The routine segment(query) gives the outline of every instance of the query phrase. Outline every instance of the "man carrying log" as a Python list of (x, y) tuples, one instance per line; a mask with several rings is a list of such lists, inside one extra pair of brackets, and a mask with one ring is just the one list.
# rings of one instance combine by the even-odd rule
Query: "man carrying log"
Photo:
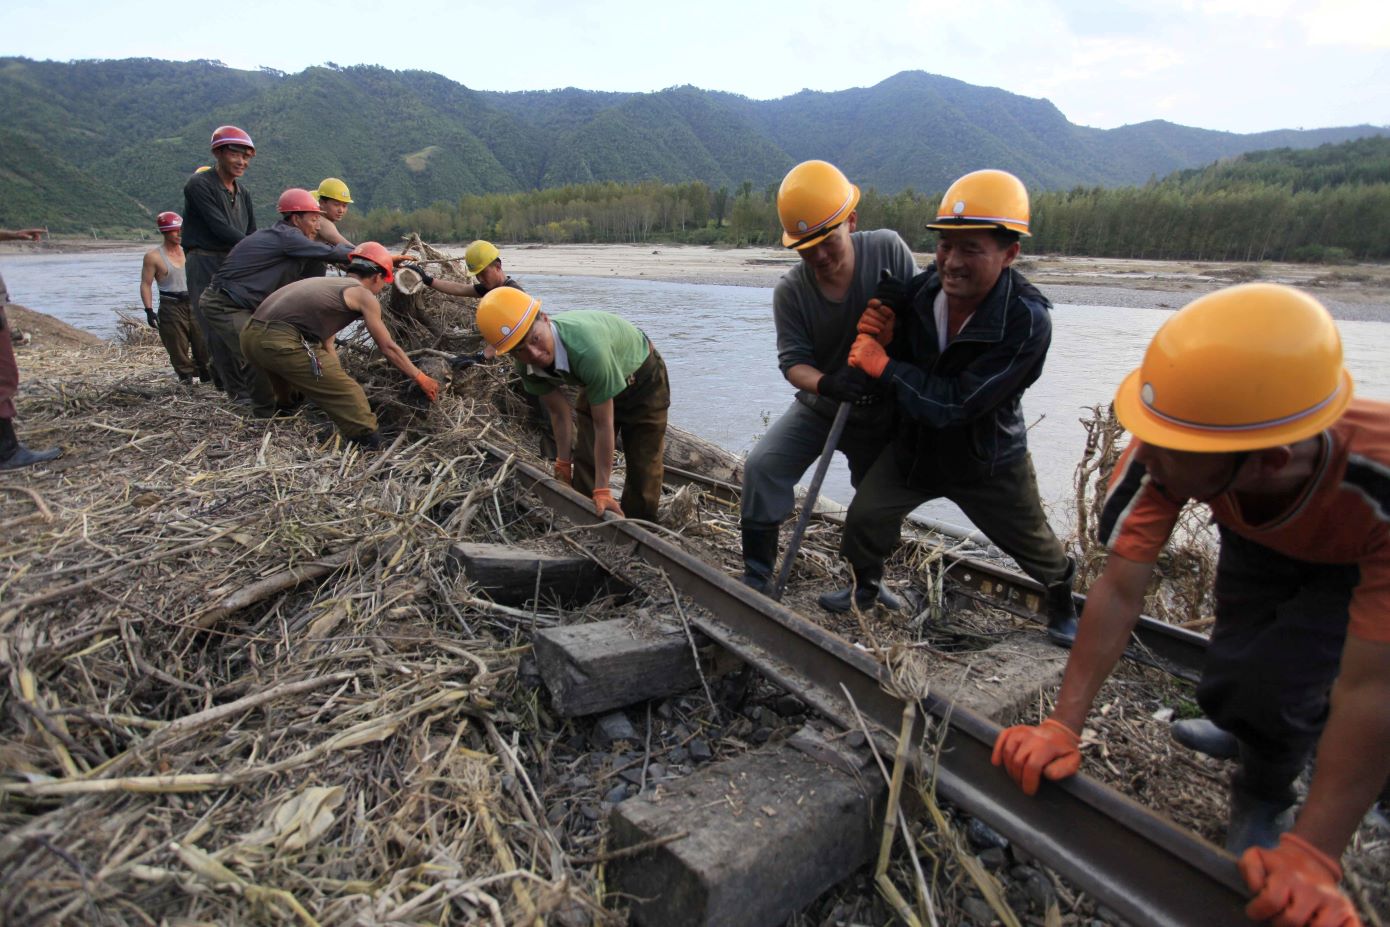
[[(478, 306), (477, 323), (485, 342), (500, 355), (511, 354), (526, 392), (538, 396), (549, 416), (559, 450), (554, 476), (593, 498), (596, 515), (609, 511), (622, 516), (656, 522), (664, 472), (663, 457), (670, 393), (666, 365), (646, 336), (630, 323), (608, 312), (581, 310), (550, 317), (540, 309), (541, 301), (518, 289), (504, 286), (489, 291)], [(621, 434), (627, 464), (621, 504), (615, 501), (610, 488), (617, 434)], [(569, 403), (557, 388), (562, 385), (577, 386), (578, 437), (576, 442)]]
[(276, 206), (282, 218), (272, 226), (252, 233), (233, 248), (202, 296), (203, 314), (214, 337), (221, 346), (222, 367), (220, 373), (224, 386), (233, 401), (243, 405), (251, 405), (251, 372), (241, 351), (240, 336), (256, 309), (266, 297), (287, 284), (305, 277), (311, 262), (347, 264), (351, 248), (347, 245), (330, 245), (315, 239), (321, 216), (319, 203), (309, 191), (291, 187), (282, 193)]
[(903, 518), (922, 503), (942, 497), (953, 500), (985, 535), (1045, 587), (1043, 603), (1050, 640), (1065, 646), (1075, 637), (1076, 614), (1072, 591), (1075, 566), (1046, 521), (1028, 448), (1021, 402), (1023, 392), (1040, 376), (1051, 340), (1050, 302), (1012, 266), (1030, 226), (1029, 199), (1024, 185), (1007, 171), (981, 170), (962, 176), (948, 190), (930, 227), (938, 232), (935, 263), (908, 284), (902, 296), (871, 303), (859, 323), (859, 334), (849, 352), (849, 364), (894, 391), (900, 420), (890, 445), (871, 466), (849, 508), (840, 551), (854, 571), (851, 587), (821, 596), (820, 604), (829, 611), (844, 611), (882, 600), (883, 563), (899, 542)]
[[(1114, 468), (1098, 532), (1110, 555), (1089, 594), (1055, 708), (1043, 724), (1014, 726), (1000, 733), (992, 756), (1031, 796), (1043, 779), (1062, 780), (1080, 769), (1080, 730), (1097, 693), (1130, 641), (1158, 556), (1188, 500), (1208, 504), (1220, 535), (1214, 625), (1196, 698), (1205, 713), (1238, 740), (1240, 764), (1231, 784), (1227, 842), (1254, 897), (1246, 910), (1251, 919), (1285, 925), (1359, 925), (1353, 906), (1337, 886), (1342, 874), (1338, 859), (1390, 774), (1390, 404), (1352, 399), (1353, 381), (1343, 366), (1340, 336), (1327, 310), (1308, 294), (1279, 284), (1249, 284), (1208, 293), (1175, 314), (1155, 333), (1141, 365), (1118, 386), (1115, 413), (1133, 438)], [(1316, 765), (1306, 802), (1294, 821), (1294, 783), (1316, 746)]]
[[(10, 327), (5, 310), (10, 298), (4, 280), (0, 276), (0, 470), (16, 469), (53, 460), (61, 455), (61, 449), (56, 448), (35, 452), (19, 442), (13, 424), (17, 411), (13, 401), (18, 389), (19, 376)], [(44, 233), (44, 229), (33, 228), (18, 230), (0, 229), (0, 241), (15, 241), (19, 240), (38, 241)]]
[(191, 310), (211, 356), (214, 379), (219, 388), (228, 388), (220, 373), (228, 363), (223, 346), (215, 340), (202, 312), (201, 295), (232, 248), (257, 228), (250, 196), (240, 179), (257, 151), (249, 134), (236, 126), (224, 125), (215, 129), (210, 140), (214, 163), (211, 170), (197, 169), (185, 184), (182, 241), (186, 254), (187, 283)]
[[(203, 383), (211, 379), (207, 349), (201, 332), (193, 320), (189, 303), (185, 256), (181, 243), (182, 218), (177, 212), (167, 211), (156, 216), (157, 228), (163, 237), (162, 245), (145, 253), (141, 271), (140, 294), (148, 324), (157, 330), (175, 371), (181, 383), (191, 384), (195, 373)], [(154, 308), (153, 295), (156, 284), (159, 292), (159, 308)]]
[(851, 485), (857, 486), (888, 440), (892, 418), (891, 406), (863, 373), (849, 366), (846, 360), (859, 317), (884, 275), (902, 282), (915, 276), (916, 268), (910, 249), (892, 230), (857, 231), (859, 191), (835, 166), (815, 159), (795, 166), (783, 180), (776, 200), (786, 248), (794, 249), (802, 261), (778, 282), (772, 298), (780, 370), (796, 390), (795, 401), (755, 444), (745, 463), (741, 507), (744, 584), (768, 592), (777, 558), (779, 524), (794, 510), (794, 485), (821, 454), (841, 404), (850, 402), (852, 409), (837, 446), (849, 462)]
[(377, 420), (360, 385), (343, 370), (335, 349), (335, 334), (360, 319), (385, 357), (419, 386), (431, 403), (439, 398), (439, 383), (418, 369), (391, 337), (383, 321), (377, 296), (393, 278), (393, 258), (381, 244), (367, 241), (348, 254), (346, 276), (308, 278), (279, 288), (261, 303), (240, 334), (240, 349), (259, 375), (255, 378), (252, 396), (256, 414), (268, 417), (292, 404), (295, 391), (316, 404), (332, 419), (346, 439), (373, 448), (382, 443)]

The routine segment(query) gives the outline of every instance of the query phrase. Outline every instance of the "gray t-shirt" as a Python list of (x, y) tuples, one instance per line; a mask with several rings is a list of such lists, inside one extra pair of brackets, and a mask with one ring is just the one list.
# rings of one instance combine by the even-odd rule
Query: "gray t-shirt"
[[(891, 229), (853, 232), (850, 237), (855, 251), (855, 269), (852, 281), (843, 301), (831, 302), (823, 296), (808, 265), (801, 261), (780, 279), (774, 290), (773, 309), (777, 340), (779, 368), (785, 374), (794, 365), (807, 364), (827, 374), (845, 366), (850, 347), (856, 337), (858, 320), (877, 287), (883, 269), (905, 283), (916, 275), (917, 270), (911, 251), (901, 237)], [(837, 403), (799, 389), (796, 398), (822, 415), (833, 416)], [(851, 418), (856, 420), (870, 413), (857, 407)]]
[(843, 301), (831, 302), (823, 296), (808, 265), (801, 261), (780, 279), (774, 290), (773, 311), (776, 331), (779, 367), (784, 374), (795, 365), (808, 364), (827, 374), (845, 365), (851, 343), (855, 340), (858, 320), (877, 287), (883, 269), (905, 283), (917, 274), (917, 269), (911, 251), (901, 237), (891, 229), (853, 232), (850, 237), (855, 253), (854, 276)]

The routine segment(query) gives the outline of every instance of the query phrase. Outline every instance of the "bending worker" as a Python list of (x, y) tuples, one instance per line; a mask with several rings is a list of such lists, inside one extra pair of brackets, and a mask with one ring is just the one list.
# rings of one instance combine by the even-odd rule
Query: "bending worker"
[(377, 420), (360, 385), (343, 370), (335, 349), (335, 334), (360, 319), (385, 357), (419, 386), (432, 403), (438, 398), (439, 383), (418, 369), (391, 337), (383, 321), (377, 296), (393, 278), (392, 257), (380, 243), (366, 242), (351, 252), (344, 277), (315, 277), (295, 282), (277, 290), (262, 302), (240, 335), (241, 351), (262, 376), (258, 376), (253, 394), (257, 414), (268, 415), (291, 405), (296, 391), (320, 407), (334, 422), (345, 438), (373, 448), (381, 443)]
[[(1338, 859), (1390, 773), (1390, 404), (1354, 399), (1336, 326), (1322, 305), (1298, 289), (1270, 284), (1249, 284), (1208, 293), (1172, 316), (1154, 335), (1141, 366), (1121, 383), (1114, 400), (1116, 414), (1133, 438), (1115, 466), (1099, 529), (1110, 556), (1090, 592), (1054, 711), (1040, 726), (1015, 726), (1000, 733), (992, 757), (1031, 795), (1042, 778), (1056, 780), (1075, 774), (1081, 762), (1079, 733), (1099, 688), (1119, 660), (1138, 618), (1155, 563), (1186, 501), (1208, 504), (1220, 534), (1214, 625), (1196, 698), (1212, 721), (1238, 738), (1240, 764), (1232, 782), (1227, 841), (1254, 896), (1246, 914), (1281, 925), (1359, 925), (1352, 903), (1336, 887), (1342, 875)], [(1315, 770), (1305, 804), (1294, 821), (1294, 783), (1316, 745)]]
[(206, 321), (222, 351), (212, 356), (226, 390), (234, 401), (250, 405), (251, 374), (240, 347), (240, 334), (262, 301), (274, 291), (309, 274), (313, 262), (344, 264), (349, 260), (350, 245), (331, 245), (315, 240), (321, 217), (319, 203), (309, 191), (297, 187), (284, 190), (276, 204), (282, 218), (271, 227), (251, 233), (231, 250), (199, 301)]
[(224, 349), (213, 337), (201, 310), (201, 294), (218, 270), (230, 250), (257, 228), (251, 198), (241, 180), (257, 150), (249, 134), (234, 125), (219, 126), (212, 134), (210, 147), (215, 160), (210, 170), (200, 167), (185, 184), (182, 241), (186, 254), (187, 283), (191, 308), (212, 360), (213, 372), (218, 387), (226, 389), (219, 372), (226, 362), (220, 355)]
[[(630, 323), (613, 314), (591, 310), (571, 311), (552, 318), (540, 310), (541, 301), (513, 287), (500, 287), (485, 294), (477, 310), (477, 325), (486, 343), (500, 355), (512, 354), (525, 390), (539, 397), (549, 416), (560, 454), (555, 463), (555, 476), (593, 498), (598, 516), (610, 510), (621, 516), (656, 522), (664, 472), (663, 455), (670, 394), (666, 365), (646, 336)], [(621, 505), (614, 501), (610, 487), (617, 433), (621, 434), (627, 463)], [(569, 404), (557, 387), (563, 384), (577, 386), (578, 439), (576, 443)]]
[(905, 282), (917, 273), (911, 251), (894, 230), (857, 231), (859, 191), (834, 165), (814, 159), (797, 165), (786, 175), (778, 191), (777, 206), (784, 232), (781, 242), (802, 260), (780, 279), (773, 293), (773, 318), (777, 336), (778, 364), (783, 375), (796, 390), (795, 401), (754, 445), (745, 463), (741, 508), (744, 584), (767, 592), (777, 560), (779, 524), (794, 510), (794, 485), (821, 454), (841, 402), (854, 404), (837, 447), (848, 459), (851, 483), (856, 488), (888, 440), (893, 411), (863, 373), (848, 366), (846, 360), (860, 315), (884, 275)]
[[(191, 385), (195, 373), (203, 383), (211, 379), (206, 343), (201, 331), (192, 318), (186, 275), (186, 259), (181, 243), (182, 218), (177, 212), (165, 211), (156, 216), (157, 227), (163, 238), (161, 246), (152, 249), (144, 255), (141, 272), (140, 295), (149, 325), (157, 330), (180, 382)], [(160, 308), (154, 309), (153, 292), (157, 283)]]
[(1027, 444), (1027, 430), (1021, 407), (1021, 395), (1041, 374), (1051, 338), (1050, 302), (1012, 266), (1020, 252), (1022, 236), (1029, 235), (1030, 207), (1025, 186), (1005, 171), (981, 170), (963, 176), (949, 187), (929, 228), (938, 231), (935, 263), (912, 281), (897, 308), (874, 303), (864, 314), (848, 363), (894, 389), (900, 416), (892, 443), (866, 474), (849, 508), (840, 551), (854, 570), (853, 588), (822, 596), (820, 605), (835, 612), (864, 606), (879, 598), (884, 562), (899, 542), (902, 520), (917, 506), (941, 496), (955, 502), (984, 534), (1045, 587), (1044, 604), (1050, 640), (1065, 645), (1075, 636), (1076, 614), (1072, 593), (1074, 564), (1046, 521)]

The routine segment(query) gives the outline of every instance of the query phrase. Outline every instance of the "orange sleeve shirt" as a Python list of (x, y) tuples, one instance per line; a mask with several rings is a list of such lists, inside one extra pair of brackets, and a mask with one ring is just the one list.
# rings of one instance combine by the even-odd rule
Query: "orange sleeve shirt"
[[(1249, 540), (1294, 559), (1316, 564), (1357, 564), (1361, 576), (1351, 599), (1349, 633), (1362, 639), (1390, 644), (1390, 404), (1357, 399), (1334, 425), (1322, 433), (1323, 451), (1318, 468), (1297, 502), (1278, 518), (1255, 526), (1244, 521), (1232, 492), (1226, 493), (1209, 502), (1215, 522)], [(1111, 478), (1101, 525), (1101, 540), (1109, 551), (1137, 563), (1155, 563), (1186, 501), (1174, 501), (1156, 486), (1134, 455), (1142, 442), (1135, 438), (1122, 455)]]

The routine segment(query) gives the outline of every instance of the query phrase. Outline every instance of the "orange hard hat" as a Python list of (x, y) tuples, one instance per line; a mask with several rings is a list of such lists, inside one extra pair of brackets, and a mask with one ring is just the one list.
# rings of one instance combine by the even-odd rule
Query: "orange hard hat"
[(368, 241), (357, 246), (349, 255), (350, 261), (364, 261), (377, 268), (376, 272), (384, 274), (385, 281), (391, 283), (394, 279), (392, 256), (384, 246), (374, 241)]
[(940, 203), (935, 221), (927, 224), (927, 228), (942, 230), (977, 227), (1006, 229), (1031, 237), (1029, 196), (1024, 185), (1015, 175), (1001, 170), (987, 169), (971, 172), (956, 180), (947, 190)]
[(250, 149), (254, 155), (255, 146), (249, 134), (236, 126), (224, 125), (214, 130), (211, 139), (211, 149), (215, 150), (222, 147), (235, 145)]
[(161, 232), (171, 231), (180, 229), (183, 223), (182, 217), (177, 212), (169, 211), (159, 213), (156, 217), (157, 230)]
[(819, 160), (809, 160), (797, 165), (784, 177), (777, 195), (777, 209), (784, 231), (782, 242), (785, 247), (802, 250), (818, 244), (848, 219), (860, 200), (860, 192), (835, 165)]
[(540, 300), (519, 289), (511, 287), (499, 287), (490, 291), (481, 298), (476, 314), (476, 323), (483, 338), (499, 355), (506, 354), (517, 346), (528, 334), (540, 311)]
[(277, 211), (282, 214), (305, 213), (322, 214), (322, 208), (317, 198), (307, 190), (300, 188), (289, 188), (282, 193), (277, 202)]

